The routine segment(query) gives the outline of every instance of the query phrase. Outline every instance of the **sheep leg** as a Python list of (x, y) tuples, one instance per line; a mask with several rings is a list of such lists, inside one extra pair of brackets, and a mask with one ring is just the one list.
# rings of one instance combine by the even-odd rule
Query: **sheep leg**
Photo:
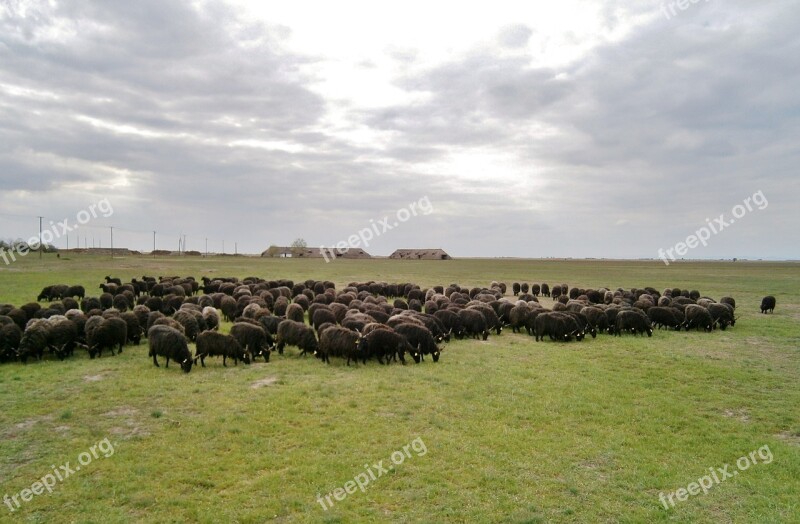
[(156, 367), (160, 367), (158, 362), (157, 359), (155, 352), (152, 354), (153, 360), (153, 362)]

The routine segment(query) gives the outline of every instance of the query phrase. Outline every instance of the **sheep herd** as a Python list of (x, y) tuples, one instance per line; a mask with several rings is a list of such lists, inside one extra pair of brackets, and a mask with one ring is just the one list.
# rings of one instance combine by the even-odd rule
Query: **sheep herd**
[[(154, 366), (159, 366), (158, 357), (163, 357), (167, 368), (171, 359), (187, 374), (198, 361), (205, 368), (205, 357), (222, 356), (223, 367), (229, 360), (249, 364), (261, 358), (268, 362), (273, 351), (283, 354), (287, 345), (329, 364), (331, 357), (350, 362), (406, 363), (406, 355), (419, 364), (428, 356), (438, 363), (444, 342), (466, 338), (487, 340), (492, 332), (499, 336), (505, 326), (543, 340), (566, 342), (600, 334), (652, 336), (655, 328), (713, 331), (735, 326), (736, 301), (730, 296), (717, 300), (677, 287), (660, 292), (650, 287), (630, 289), (581, 289), (565, 285), (512, 283), (513, 298), (506, 296), (507, 284), (494, 282), (487, 287), (435, 286), (424, 289), (413, 283), (352, 282), (339, 291), (331, 281), (266, 280), (255, 277), (240, 278), (146, 277), (126, 282), (107, 276), (98, 297), (87, 297), (84, 286), (53, 285), (45, 287), (35, 301), (16, 307), (9, 304), (0, 305), (0, 362), (42, 360), (47, 352), (61, 360), (74, 355), (76, 347), (85, 350), (91, 358), (101, 357), (104, 350), (121, 353), (126, 345), (137, 345), (146, 336)], [(761, 303), (762, 314), (775, 309), (775, 297), (767, 296)], [(220, 317), (232, 324), (229, 334), (219, 333)], [(539, 296), (549, 297), (554, 301), (550, 310), (539, 303)], [(193, 355), (188, 343), (196, 344)]]

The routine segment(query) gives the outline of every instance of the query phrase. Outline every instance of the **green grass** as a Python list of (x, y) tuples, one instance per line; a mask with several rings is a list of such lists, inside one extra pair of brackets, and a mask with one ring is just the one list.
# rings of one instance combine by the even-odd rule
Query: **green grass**
[[(800, 305), (795, 295), (800, 286), (800, 265), (788, 263), (680, 263), (541, 260), (368, 261), (270, 260), (238, 257), (102, 259), (88, 256), (38, 260), (33, 255), (0, 269), (0, 302), (19, 304), (33, 300), (42, 286), (53, 283), (83, 284), (94, 293), (103, 276), (195, 275), (333, 280), (340, 286), (352, 280), (414, 281), (424, 286), (436, 284), (488, 285), (491, 280), (561, 283), (584, 287), (686, 287), (714, 297), (730, 294), (737, 299), (739, 322), (725, 333), (656, 332), (652, 338), (599, 336), (581, 343), (556, 344), (506, 332), (485, 342), (457, 341), (447, 345), (438, 364), (346, 366), (337, 360), (328, 367), (291, 349), (268, 363), (224, 367), (214, 358), (186, 375), (176, 366), (154, 368), (145, 345), (126, 348), (120, 356), (91, 360), (83, 354), (69, 360), (0, 365), (0, 489), (10, 497), (69, 460), (74, 467), (80, 454), (107, 437), (113, 444), (113, 456), (98, 458), (12, 514), (0, 506), (1, 522), (261, 522), (274, 519), (300, 522), (799, 522), (800, 452)], [(767, 444), (774, 462), (755, 466), (666, 511), (657, 496), (685, 487), (715, 467), (721, 467)], [(411, 458), (324, 512), (316, 500), (365, 471), (365, 465), (384, 460), (419, 436), (428, 452)], [(779, 302), (774, 316), (758, 314), (759, 299), (770, 292)]]

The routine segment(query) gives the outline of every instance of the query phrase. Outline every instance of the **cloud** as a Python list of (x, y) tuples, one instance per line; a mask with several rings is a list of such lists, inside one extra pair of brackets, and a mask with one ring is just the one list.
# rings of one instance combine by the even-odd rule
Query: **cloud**
[[(162, 3), (151, 2), (7, 3), (0, 11), (0, 202), (5, 214), (64, 217), (105, 196), (114, 202), (115, 238), (147, 250), (157, 229), (170, 244), (185, 232), (191, 244), (207, 237), (252, 253), (302, 236), (312, 245), (333, 243), (427, 194), (437, 211), (382, 236), (368, 251), (386, 255), (398, 247), (442, 247), (455, 256), (652, 256), (761, 188), (771, 205), (727, 231), (696, 256), (800, 257), (795, 243), (785, 242), (800, 225), (793, 205), (800, 195), (794, 169), (797, 164), (799, 40), (791, 23), (800, 13), (795, 5), (703, 2), (667, 21), (656, 7), (612, 1), (562, 13), (516, 11), (505, 19), (494, 12), (483, 33), (472, 35), (459, 27), (478, 27), (479, 12), (464, 12), (459, 20), (426, 20), (426, 42), (440, 30), (443, 40), (432, 55), (411, 37), (380, 40), (378, 30), (349, 35), (348, 46), (370, 51), (347, 57), (326, 55), (324, 41), (311, 51), (303, 16), (258, 18), (226, 2)], [(298, 33), (305, 35), (303, 53), (294, 48)], [(557, 32), (552, 25), (562, 18), (572, 21)], [(350, 27), (333, 15), (329, 23)]]

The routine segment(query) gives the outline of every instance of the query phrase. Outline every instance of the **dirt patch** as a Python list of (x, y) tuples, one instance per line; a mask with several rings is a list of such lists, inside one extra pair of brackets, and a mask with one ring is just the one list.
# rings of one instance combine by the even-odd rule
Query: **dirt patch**
[(69, 426), (64, 425), (62, 426), (58, 426), (53, 429), (58, 432), (65, 432), (70, 430), (72, 428)]
[(23, 421), (14, 425), (15, 429), (24, 430), (28, 429), (32, 427), (36, 424), (40, 422), (47, 421), (52, 421), (54, 417), (47, 415), (46, 416), (36, 417), (30, 418)]
[(128, 406), (122, 406), (118, 408), (102, 414), (103, 416), (110, 417), (119, 418), (118, 426), (113, 427), (108, 431), (113, 435), (118, 436), (124, 439), (129, 439), (133, 437), (142, 437), (147, 436), (151, 433), (142, 427), (140, 420), (140, 412), (135, 408)]
[(99, 374), (97, 375), (89, 375), (83, 376), (83, 380), (86, 382), (96, 382), (101, 380), (105, 378), (103, 374)]
[(251, 389), (257, 389), (263, 387), (270, 386), (274, 384), (278, 381), (277, 377), (266, 377), (251, 384)]
[(130, 407), (121, 407), (114, 410), (104, 413), (103, 416), (114, 417), (134, 416), (134, 415), (138, 414), (138, 410), (134, 408)]
[(800, 446), (800, 432), (785, 431), (775, 435), (778, 439), (783, 441), (790, 445), (796, 446)]
[(736, 410), (728, 409), (723, 410), (723, 414), (727, 417), (731, 418), (735, 418), (741, 422), (746, 423), (750, 422), (750, 417), (748, 412), (744, 409), (738, 409)]

